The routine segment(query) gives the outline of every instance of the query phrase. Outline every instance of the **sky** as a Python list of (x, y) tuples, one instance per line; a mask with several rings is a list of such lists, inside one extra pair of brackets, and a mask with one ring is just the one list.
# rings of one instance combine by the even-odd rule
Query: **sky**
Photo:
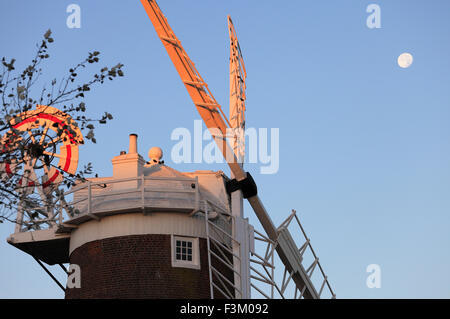
[[(245, 165), (258, 184), (259, 194), (275, 224), (279, 225), (295, 208), (338, 298), (450, 298), (450, 67), (450, 2), (446, 0), (386, 0), (218, 1), (159, 0), (159, 5), (179, 39), (219, 103), (227, 111), (229, 88), (227, 14), (232, 17), (244, 57), (247, 74), (247, 97), (246, 126), (254, 128), (279, 129), (279, 170), (273, 174), (260, 174), (261, 163)], [(124, 77), (105, 84), (88, 93), (86, 100), (89, 114), (112, 113), (114, 120), (96, 130), (97, 144), (89, 143), (80, 148), (81, 164), (91, 162), (99, 176), (112, 176), (111, 158), (128, 148), (128, 134), (137, 133), (140, 153), (146, 158), (148, 149), (154, 145), (163, 148), (165, 164), (181, 171), (207, 169), (229, 171), (224, 163), (174, 163), (170, 155), (176, 141), (170, 139), (175, 128), (193, 129), (194, 121), (200, 118), (139, 1), (72, 0), (52, 1), (2, 0), (0, 4), (0, 56), (15, 58), (17, 67), (24, 66), (32, 59), (36, 43), (50, 27), (55, 40), (50, 49), (50, 62), (45, 65), (41, 85), (62, 76), (90, 52), (100, 51), (101, 63), (86, 73), (91, 74), (104, 65), (124, 64)], [(6, 239), (14, 230), (13, 224), (0, 224), (0, 298), (63, 298), (63, 293), (31, 257), (7, 244)], [(75, 3), (81, 8), (81, 28), (68, 28), (66, 8)], [(368, 288), (366, 267), (372, 264), (380, 265), (381, 288)], [(380, 7), (381, 28), (368, 28), (366, 21), (370, 14), (366, 10), (371, 3)], [(415, 58), (409, 68), (398, 67), (397, 57), (407, 51)], [(253, 224), (258, 224), (251, 210), (246, 204), (245, 213)], [(52, 267), (61, 280), (65, 281), (61, 269)]]

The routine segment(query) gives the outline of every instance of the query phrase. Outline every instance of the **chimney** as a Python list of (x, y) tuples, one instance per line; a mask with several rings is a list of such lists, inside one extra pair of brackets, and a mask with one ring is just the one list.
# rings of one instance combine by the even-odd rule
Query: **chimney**
[[(145, 162), (142, 156), (137, 153), (137, 134), (129, 134), (129, 151), (127, 155), (125, 152), (120, 152), (120, 154), (112, 159), (113, 169), (113, 179), (123, 179), (127, 178), (138, 177), (143, 174), (143, 169)], [(138, 188), (138, 180), (118, 183), (113, 184), (113, 189)]]
[(129, 154), (136, 154), (137, 152), (137, 134), (130, 134), (129, 137)]

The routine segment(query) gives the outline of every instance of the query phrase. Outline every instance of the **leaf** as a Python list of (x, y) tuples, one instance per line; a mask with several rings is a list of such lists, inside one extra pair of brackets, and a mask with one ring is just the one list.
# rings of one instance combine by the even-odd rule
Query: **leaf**
[(94, 134), (92, 130), (90, 130), (86, 136), (85, 135), (86, 139), (90, 139), (94, 138)]
[(44, 35), (44, 38), (47, 39), (51, 36), (51, 32), (52, 33), (50, 29), (48, 29)]
[(84, 102), (81, 102), (79, 105), (81, 111), (84, 112), (86, 110), (86, 106)]
[(25, 91), (25, 87), (23, 86), (18, 86), (17, 89), (17, 93), (20, 94)]

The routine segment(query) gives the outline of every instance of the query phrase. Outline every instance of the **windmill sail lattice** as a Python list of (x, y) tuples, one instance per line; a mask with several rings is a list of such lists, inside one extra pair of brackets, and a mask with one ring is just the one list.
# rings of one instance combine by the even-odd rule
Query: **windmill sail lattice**
[[(11, 121), (12, 130), (6, 133), (1, 140), (2, 152), (7, 155), (17, 154), (11, 158), (6, 158), (5, 162), (0, 163), (0, 171), (3, 181), (8, 181), (16, 184), (16, 189), (20, 196), (16, 221), (16, 232), (23, 228), (28, 229), (40, 229), (45, 226), (51, 226), (55, 224), (51, 196), (57, 185), (62, 182), (64, 173), (74, 175), (77, 169), (78, 161), (78, 145), (83, 142), (81, 131), (74, 123), (67, 114), (51, 106), (37, 105), (36, 109), (27, 111), (17, 115)], [(37, 195), (36, 201), (49, 207), (33, 207), (27, 204), (35, 191)]]

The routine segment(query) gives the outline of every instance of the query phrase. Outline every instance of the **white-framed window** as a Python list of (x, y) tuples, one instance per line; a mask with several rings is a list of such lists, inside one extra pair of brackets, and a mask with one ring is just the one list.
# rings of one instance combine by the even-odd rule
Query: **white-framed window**
[(177, 236), (172, 235), (172, 243), (171, 247), (172, 253), (172, 267), (182, 267), (187, 268), (200, 269), (199, 254), (199, 242), (198, 238), (191, 237)]

